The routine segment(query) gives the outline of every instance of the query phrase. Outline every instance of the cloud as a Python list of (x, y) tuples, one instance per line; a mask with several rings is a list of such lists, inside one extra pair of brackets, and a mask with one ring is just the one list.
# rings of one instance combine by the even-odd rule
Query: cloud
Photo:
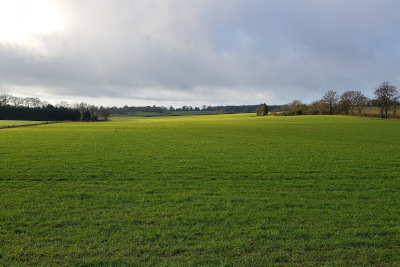
[(400, 38), (397, 33), (399, 3), (393, 0), (319, 1), (315, 0), (295, 1), (268, 1), (254, 0), (212, 1), (208, 0), (198, 1), (171, 0), (161, 1), (101, 0), (69, 1), (59, 1), (59, 8), (64, 16), (62, 28), (56, 31), (30, 34), (28, 43), (0, 42), (0, 88), (12, 88), (19, 94), (33, 95), (39, 87), (41, 94), (54, 98), (73, 97), (78, 101), (82, 98), (115, 99), (119, 104), (124, 99), (129, 106), (139, 103), (190, 104), (228, 104), (285, 103), (295, 99), (306, 101), (315, 100), (331, 89), (339, 91), (352, 90), (370, 91), (383, 80), (388, 80), (395, 84), (400, 82), (400, 76), (397, 64), (400, 58)]

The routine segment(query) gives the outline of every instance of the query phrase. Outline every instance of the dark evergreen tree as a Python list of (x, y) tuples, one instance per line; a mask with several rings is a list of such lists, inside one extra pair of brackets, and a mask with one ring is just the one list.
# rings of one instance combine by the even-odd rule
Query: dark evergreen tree
[(82, 117), (82, 121), (90, 121), (92, 117), (92, 116), (89, 110), (85, 110), (83, 113)]
[(257, 116), (266, 116), (268, 113), (268, 106), (264, 103), (262, 104), (261, 104), (257, 107), (256, 112)]

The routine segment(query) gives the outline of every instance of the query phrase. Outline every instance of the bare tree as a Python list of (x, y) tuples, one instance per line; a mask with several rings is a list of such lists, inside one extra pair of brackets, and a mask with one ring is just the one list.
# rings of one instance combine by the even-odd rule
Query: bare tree
[(399, 101), (397, 100), (395, 101), (393, 101), (392, 108), (393, 112), (393, 116), (396, 117), (397, 109), (399, 105)]
[(303, 103), (299, 100), (293, 100), (290, 104), (284, 105), (281, 108), (282, 112), (283, 110), (284, 115), (303, 115), (305, 114), (308, 107)]
[(353, 113), (354, 103), (354, 95), (355, 91), (346, 91), (340, 96), (340, 100), (339, 102), (341, 110), (347, 115), (349, 112)]
[(81, 121), (83, 118), (83, 114), (84, 116), (85, 110), (86, 112), (88, 108), (88, 104), (84, 102), (80, 102), (82, 103), (77, 103), (73, 106), (80, 112), (81, 117)]
[(23, 104), (22, 105), (26, 107), (30, 107), (30, 98), (29, 97), (25, 97), (24, 99), (23, 97)]
[(361, 115), (362, 110), (366, 107), (368, 106), (368, 101), (369, 103), (370, 99), (361, 93), (360, 94), (356, 96), (355, 103), (355, 107), (357, 107), (359, 115), (360, 113)]
[(359, 91), (345, 91), (340, 97), (340, 105), (342, 109), (345, 113), (346, 114), (350, 113), (353, 114), (355, 108), (358, 107), (359, 111), (361, 114), (361, 110), (365, 107), (366, 103), (369, 100)]
[(315, 101), (310, 104), (308, 110), (309, 113), (315, 115), (321, 115), (325, 114), (328, 108), (328, 107), (327, 103), (323, 100), (317, 100), (319, 101)]
[(1, 93), (3, 94), (0, 94), (0, 106), (4, 106), (8, 104), (10, 100), (11, 96), (11, 95), (5, 93)]
[(386, 82), (381, 83), (381, 85), (377, 88), (376, 89), (374, 93), (376, 96), (375, 103), (380, 107), (381, 111), (381, 116), (385, 118), (388, 118), (388, 111), (393, 108), (394, 103), (398, 101), (399, 97), (398, 94), (397, 87), (393, 85), (386, 81)]
[(14, 106), (19, 107), (17, 106), (22, 106), (24, 103), (24, 99), (20, 97), (15, 96), (11, 96), (10, 101)]
[(329, 114), (332, 115), (335, 108), (339, 100), (339, 97), (335, 91), (331, 90), (324, 94), (323, 100), (327, 103), (327, 104), (329, 108)]
[(91, 115), (92, 119), (93, 120), (97, 120), (99, 115), (98, 114), (98, 107), (94, 105), (90, 105), (89, 104), (88, 109)]
[(30, 108), (36, 108), (41, 106), (41, 100), (39, 98), (35, 97), (27, 97), (23, 99), (24, 103), (24, 105)]
[(40, 107), (42, 105), (42, 101), (37, 97), (32, 97), (31, 100), (32, 104), (34, 108)]
[(99, 115), (99, 117), (105, 119), (103, 120), (107, 120), (111, 115), (111, 113), (110, 109), (106, 108), (105, 108), (102, 106), (101, 106), (98, 111)]
[(61, 108), (59, 107), (66, 108), (72, 108), (72, 107), (69, 103), (65, 101), (61, 101), (61, 102), (56, 104), (56, 107)]

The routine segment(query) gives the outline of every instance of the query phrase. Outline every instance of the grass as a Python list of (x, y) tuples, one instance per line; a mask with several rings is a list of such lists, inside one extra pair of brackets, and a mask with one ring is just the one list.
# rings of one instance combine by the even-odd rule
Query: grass
[[(133, 113), (130, 113), (126, 116), (134, 116), (145, 117), (164, 116), (179, 116), (198, 115), (214, 115), (221, 114), (221, 112), (219, 111), (205, 111), (201, 110), (197, 111), (177, 111), (173, 110), (175, 111), (167, 111), (162, 113), (156, 112), (151, 112), (137, 111)], [(123, 117), (121, 116), (117, 114), (116, 117)]]
[(112, 118), (110, 122), (92, 123), (64, 123), (0, 130), (0, 265), (166, 265), (170, 266), (205, 265), (229, 266), (236, 265), (258, 266), (265, 265), (395, 265), (400, 263), (400, 157), (398, 152), (400, 123), (396, 121), (345, 116), (256, 117), (249, 114), (236, 115), (140, 118)]
[(34, 124), (38, 124), (47, 123), (44, 121), (32, 121), (14, 120), (0, 120), (0, 128), (14, 126), (29, 125)]

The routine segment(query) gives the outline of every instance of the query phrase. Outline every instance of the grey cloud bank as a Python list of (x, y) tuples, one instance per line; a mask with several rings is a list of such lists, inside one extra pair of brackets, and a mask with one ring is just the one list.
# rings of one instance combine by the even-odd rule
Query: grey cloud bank
[(375, 86), (386, 80), (400, 86), (400, 37), (398, 33), (400, 2), (387, 0), (379, 1), (310, 1), (256, 1), (194, 1), (172, 0), (160, 1), (88, 0), (84, 1), (57, 1), (66, 22), (62, 31), (32, 34), (28, 42), (18, 43), (7, 41), (0, 42), (0, 91), (18, 95), (37, 96), (47, 99), (77, 101), (86, 100), (95, 104), (116, 105), (153, 105), (252, 104), (263, 102), (274, 104), (282, 104), (298, 99), (308, 102), (318, 99), (328, 90), (344, 91), (349, 90), (359, 90), (371, 97)]

